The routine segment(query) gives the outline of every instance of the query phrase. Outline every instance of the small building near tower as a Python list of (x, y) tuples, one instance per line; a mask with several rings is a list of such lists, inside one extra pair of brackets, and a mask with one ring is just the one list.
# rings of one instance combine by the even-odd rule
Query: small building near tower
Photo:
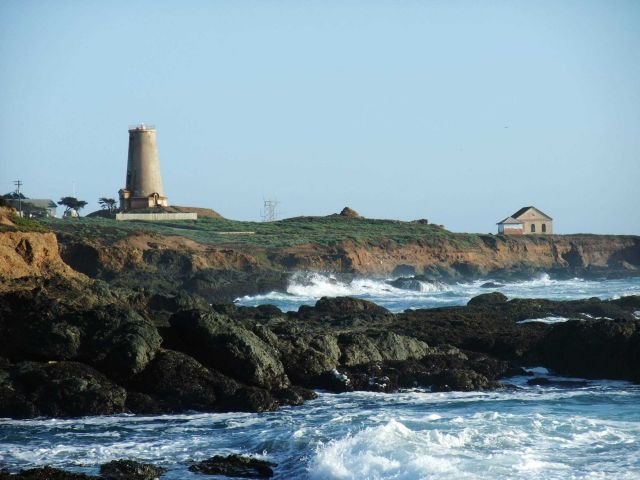
[(22, 194), (12, 192), (1, 196), (10, 206), (19, 211), (21, 211), (24, 217), (33, 218), (55, 217), (56, 215), (57, 203), (50, 199), (34, 199), (26, 197)]
[(545, 235), (553, 233), (553, 219), (549, 216), (533, 206), (529, 206), (522, 208), (510, 216), (497, 223), (498, 227), (498, 234), (503, 235)]
[(119, 191), (120, 209), (126, 211), (168, 206), (168, 198), (164, 196), (156, 140), (156, 130), (154, 126), (146, 126), (142, 124), (129, 128), (129, 141), (127, 171), (125, 188)]

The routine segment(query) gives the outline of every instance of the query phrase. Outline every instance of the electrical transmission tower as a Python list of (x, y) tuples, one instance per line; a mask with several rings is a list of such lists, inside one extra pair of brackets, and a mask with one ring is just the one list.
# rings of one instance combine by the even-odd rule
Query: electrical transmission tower
[(263, 222), (271, 222), (277, 220), (278, 213), (277, 210), (279, 203), (277, 200), (268, 199), (264, 200), (263, 209), (261, 216)]

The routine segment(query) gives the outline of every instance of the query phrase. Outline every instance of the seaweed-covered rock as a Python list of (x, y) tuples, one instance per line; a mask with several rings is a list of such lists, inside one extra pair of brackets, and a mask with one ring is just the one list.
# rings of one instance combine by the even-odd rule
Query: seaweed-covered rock
[(156, 357), (144, 370), (129, 380), (126, 385), (129, 390), (149, 395), (155, 402), (151, 402), (143, 397), (134, 397), (127, 405), (136, 413), (153, 413), (158, 410), (174, 412), (186, 410), (213, 411), (219, 408), (219, 399), (234, 395), (239, 387), (235, 381), (217, 372), (211, 371), (191, 357), (183, 353), (170, 350), (162, 350)]
[(257, 412), (272, 411), (277, 409), (279, 405), (278, 401), (271, 392), (261, 388), (250, 386), (242, 386), (231, 396), (221, 400), (221, 408), (226, 411), (236, 411)]
[(377, 334), (367, 335), (363, 333), (355, 333), (343, 334), (339, 336), (339, 342), (341, 347), (342, 355), (340, 360), (342, 365), (352, 366), (374, 362), (387, 361), (401, 361), (413, 358), (421, 358), (427, 353), (428, 347), (426, 343), (419, 340), (392, 332), (384, 332)]
[(293, 335), (281, 340), (280, 345), (282, 353), (281, 357), (288, 377), (297, 385), (313, 387), (318, 386), (320, 377), (336, 368), (339, 364), (341, 354), (337, 339), (334, 335), (322, 334), (302, 334)]
[(423, 286), (420, 280), (415, 276), (410, 277), (401, 277), (391, 280), (387, 281), (388, 284), (396, 288), (404, 290), (417, 291), (422, 291)]
[(189, 466), (189, 471), (213, 475), (220, 475), (230, 477), (257, 478), (269, 478), (273, 476), (273, 467), (277, 466), (276, 464), (255, 458), (237, 455), (221, 456), (218, 455), (211, 458)]
[(280, 405), (297, 406), (303, 405), (305, 401), (317, 398), (317, 394), (311, 390), (296, 386), (293, 386), (288, 388), (275, 391), (273, 393), (275, 397)]
[[(117, 380), (127, 377), (141, 371), (153, 357), (160, 346), (161, 338), (156, 328), (145, 320), (130, 307), (119, 305), (97, 306), (65, 305), (66, 298), (50, 297), (38, 290), (17, 293), (0, 297), (0, 353), (14, 361), (27, 360), (49, 361), (76, 360), (92, 365)], [(57, 306), (58, 300), (64, 305)]]
[(46, 466), (30, 469), (25, 469), (15, 474), (10, 474), (5, 471), (0, 470), (0, 480), (100, 480), (101, 477), (87, 475), (80, 473), (66, 471), (59, 469)]
[(130, 460), (116, 460), (103, 464), (100, 468), (100, 473), (103, 478), (107, 480), (155, 480), (164, 474), (167, 470), (163, 468)]
[(385, 316), (390, 314), (389, 310), (374, 303), (369, 301), (350, 297), (321, 297), (316, 303), (315, 307), (308, 307), (313, 311), (324, 314), (342, 316), (350, 314), (360, 314), (365, 313), (369, 315), (380, 315)]
[(499, 292), (492, 292), (490, 293), (481, 294), (475, 297), (471, 298), (467, 304), (469, 306), (487, 305), (505, 303), (508, 299), (503, 293)]
[(453, 369), (446, 370), (435, 376), (430, 380), (432, 391), (462, 391), (491, 390), (496, 388), (500, 385), (488, 379), (483, 375), (471, 370), (461, 370)]
[(228, 317), (208, 311), (192, 310), (177, 313), (170, 318), (172, 332), (180, 341), (185, 351), (207, 366), (248, 384), (269, 389), (288, 387), (289, 380), (274, 348), (267, 344), (252, 332), (230, 321)]
[(77, 328), (60, 321), (59, 317), (65, 310), (64, 305), (54, 301), (45, 294), (42, 286), (36, 288), (6, 292), (0, 295), (0, 354), (15, 361), (24, 360), (65, 360), (74, 358), (77, 354), (80, 344), (80, 333)]
[(66, 417), (113, 414), (124, 411), (126, 394), (125, 390), (91, 367), (80, 363), (63, 361), (47, 363), (31, 362), (22, 362), (0, 370), (0, 417), (28, 418), (37, 416)]
[(340, 361), (341, 365), (352, 366), (374, 362), (378, 362), (382, 361), (382, 357), (374, 341), (368, 336), (363, 333), (344, 333), (339, 336), (339, 342), (341, 347), (342, 355)]
[(595, 320), (593, 321), (569, 321), (553, 325), (541, 343), (539, 348), (542, 361), (544, 365), (558, 372), (589, 378), (625, 379), (640, 382), (640, 320)]
[(157, 329), (131, 309), (116, 307), (100, 307), (66, 317), (68, 322), (78, 326), (82, 332), (82, 344), (78, 358), (117, 379), (125, 379), (142, 371), (149, 362), (153, 359), (161, 344), (162, 339)]

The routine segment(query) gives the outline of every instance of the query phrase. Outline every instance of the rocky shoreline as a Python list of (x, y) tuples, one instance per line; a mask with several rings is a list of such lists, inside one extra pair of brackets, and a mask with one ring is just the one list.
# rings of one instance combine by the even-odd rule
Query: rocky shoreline
[[(522, 366), (541, 365), (561, 374), (640, 382), (640, 323), (634, 313), (640, 310), (640, 296), (604, 301), (594, 299), (561, 302), (538, 299), (507, 299), (497, 291), (473, 298), (467, 306), (416, 310), (395, 314), (371, 302), (345, 297), (319, 299), (315, 306), (284, 313), (274, 306), (242, 307), (231, 304), (209, 304), (201, 298), (183, 293), (175, 295), (147, 294), (144, 289), (120, 290), (101, 283), (56, 278), (15, 281), (12, 288), (0, 295), (0, 412), (2, 418), (71, 417), (129, 412), (151, 414), (190, 411), (269, 411), (284, 405), (299, 405), (314, 396), (313, 388), (336, 392), (363, 390), (393, 392), (403, 388), (423, 388), (435, 391), (510, 388), (499, 381), (511, 375), (523, 373)], [(576, 319), (553, 325), (519, 321), (556, 315)]]
[[(100, 466), (100, 476), (95, 476), (82, 473), (66, 471), (48, 466), (21, 470), (13, 474), (0, 468), (0, 480), (156, 480), (168, 471), (165, 468), (129, 460), (114, 460)], [(274, 473), (272, 468), (278, 465), (257, 458), (237, 455), (229, 455), (227, 456), (215, 456), (189, 466), (189, 471), (209, 475), (216, 475), (228, 477), (257, 478), (271, 478)]]
[[(346, 297), (322, 298), (313, 306), (303, 306), (296, 312), (283, 312), (271, 304), (245, 308), (228, 302), (236, 295), (283, 288), (289, 278), (284, 266), (325, 266), (351, 276), (369, 268), (378, 245), (336, 246), (268, 254), (268, 262), (260, 262), (254, 252), (200, 246), (160, 237), (132, 237), (111, 249), (64, 237), (60, 257), (56, 235), (49, 233), (4, 232), (0, 245), (3, 261), (0, 278), (0, 417), (23, 419), (42, 417), (63, 418), (127, 413), (158, 414), (185, 412), (271, 411), (283, 406), (298, 406), (315, 397), (314, 389), (330, 392), (369, 391), (393, 393), (408, 388), (435, 392), (513, 389), (508, 377), (526, 374), (524, 367), (543, 366), (561, 375), (640, 382), (640, 295), (605, 301), (595, 298), (582, 300), (508, 299), (485, 284), (487, 293), (474, 298), (466, 306), (412, 310), (395, 314), (372, 302)], [(565, 253), (556, 255), (560, 274), (589, 270), (590, 262), (600, 262), (591, 272), (615, 275), (637, 271), (637, 238), (620, 239), (619, 256), (602, 262), (580, 246), (580, 258)], [(465, 273), (464, 262), (455, 263), (457, 252), (434, 250), (433, 246), (395, 245), (381, 265), (407, 275), (394, 281), (397, 287), (409, 289), (419, 279), (431, 280), (449, 270), (435, 269), (416, 278), (413, 266), (398, 270), (403, 256), (416, 248), (427, 251), (454, 266), (451, 275)], [(568, 239), (503, 241), (494, 254), (504, 257), (528, 249), (529, 262), (504, 273), (505, 279), (530, 272), (539, 248), (544, 256), (550, 244), (555, 250)], [(131, 476), (92, 477), (43, 468), (11, 474), (0, 467), (0, 479), (157, 478)], [(520, 322), (552, 316), (569, 318), (563, 323)], [(546, 379), (531, 377), (530, 383), (544, 386)], [(212, 468), (228, 468), (219, 458)], [(488, 263), (469, 275), (492, 268)], [(586, 239), (596, 250), (598, 239)], [(247, 462), (232, 459), (241, 468)]]

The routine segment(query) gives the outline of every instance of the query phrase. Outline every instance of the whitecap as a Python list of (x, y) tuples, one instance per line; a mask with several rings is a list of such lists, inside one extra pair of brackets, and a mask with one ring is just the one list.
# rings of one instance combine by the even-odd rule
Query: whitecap
[(519, 324), (532, 323), (534, 322), (550, 324), (561, 323), (570, 320), (569, 318), (556, 316), (546, 316), (548, 317), (539, 318), (527, 319), (516, 322)]

